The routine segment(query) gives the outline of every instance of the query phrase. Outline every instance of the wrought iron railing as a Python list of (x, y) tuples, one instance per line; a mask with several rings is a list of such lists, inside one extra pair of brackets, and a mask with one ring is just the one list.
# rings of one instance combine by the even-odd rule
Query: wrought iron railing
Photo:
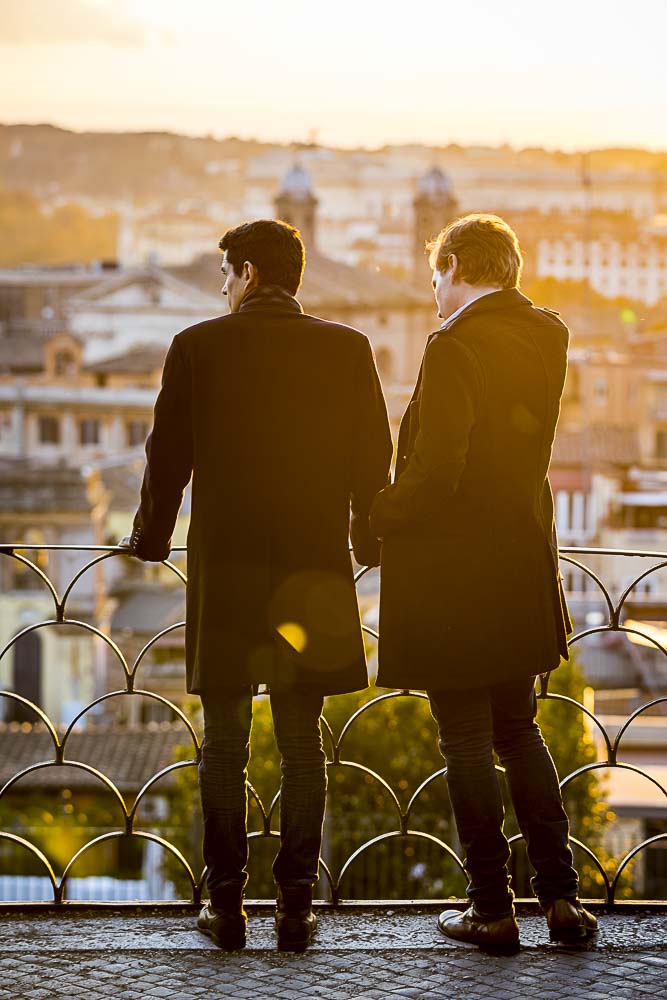
[[(184, 627), (180, 621), (159, 630), (130, 658), (97, 618), (93, 622), (67, 617), (75, 589), (88, 572), (96, 573), (107, 560), (127, 558), (127, 551), (115, 546), (54, 546), (18, 543), (0, 546), (1, 562), (20, 564), (53, 605), (53, 616), (26, 625), (8, 638), (0, 650), (0, 670), (28, 635), (47, 629), (82, 630), (105, 648), (108, 662), (121, 666), (124, 686), (101, 691), (64, 726), (55, 725), (41, 705), (11, 689), (0, 691), (0, 704), (21, 708), (23, 726), (4, 726), (7, 739), (27, 736), (25, 719), (32, 717), (36, 725), (27, 729), (48, 735), (49, 754), (17, 768), (0, 787), (0, 903), (3, 877), (19, 856), (27, 858), (25, 883), (47, 879), (48, 892), (39, 897), (56, 906), (71, 898), (76, 869), (97, 850), (120, 841), (153, 845), (172, 873), (172, 884), (183, 876), (191, 903), (200, 902), (206, 878), (188, 852), (139, 819), (142, 805), (186, 769), (196, 769), (202, 744), (190, 707), (139, 685), (139, 671), (158, 643)], [(390, 829), (368, 832), (373, 818), (367, 813), (357, 832), (347, 829), (352, 848), (341, 854), (340, 845), (321, 866), (328, 897), (335, 905), (350, 894), (346, 888), (353, 868), (381, 850), (393, 865), (390, 847), (410, 843), (410, 865), (419, 870), (421, 851), (433, 867), (439, 857), (450, 873), (438, 896), (461, 896), (465, 883), (453, 823), (434, 824), (433, 815), (447, 808), (444, 787), (446, 768), (436, 766), (411, 791), (397, 786), (366, 763), (343, 756), (354, 732), (371, 713), (387, 713), (395, 699), (416, 699), (423, 707), (424, 693), (390, 691), (370, 694), (336, 730), (324, 717), (329, 771), (344, 771), (374, 788), (394, 818)], [(624, 740), (635, 721), (656, 715), (658, 728), (667, 704), (667, 681), (663, 689), (654, 681), (645, 701), (625, 718), (614, 736), (587, 702), (551, 691), (543, 681), (538, 692), (540, 703), (559, 702), (582, 714), (597, 735), (602, 757), (582, 763), (561, 779), (564, 792), (585, 775), (613, 768), (657, 789), (666, 808), (657, 814), (658, 832), (650, 836), (635, 823), (636, 842), (625, 846), (612, 865), (598, 850), (573, 836), (572, 844), (591, 869), (599, 898), (609, 906), (633, 893), (627, 877), (633, 865), (653, 852), (667, 880), (667, 802), (666, 785), (632, 760), (624, 760)], [(175, 758), (141, 783), (132, 796), (103, 770), (67, 753), (74, 736), (91, 717), (99, 729), (114, 698), (146, 698), (172, 715), (192, 753), (185, 759)], [(110, 796), (121, 820), (115, 828), (89, 838), (64, 858), (68, 834), (54, 827), (51, 836), (29, 839), (30, 823), (20, 815), (26, 800), (12, 804), (12, 796), (27, 782), (53, 788), (52, 775), (56, 769), (77, 769), (99, 784), (101, 794)], [(606, 619), (571, 636), (571, 647), (594, 635), (615, 634), (638, 637), (667, 657), (667, 651), (653, 630), (624, 624), (624, 612), (635, 588), (651, 575), (667, 567), (667, 554), (620, 550), (563, 548), (560, 559), (591, 578)], [(611, 558), (646, 560), (649, 564), (615, 598), (591, 565)], [(59, 592), (40, 562), (45, 553), (82, 552), (91, 555)], [(279, 791), (266, 800), (252, 784), (248, 790), (260, 827), (249, 834), (252, 842), (278, 837), (276, 825)], [(428, 820), (416, 818), (423, 802), (436, 789), (442, 789), (442, 802), (431, 803)], [(185, 573), (172, 561), (163, 563), (179, 584), (185, 584)], [(179, 805), (194, 809), (192, 787)], [(108, 899), (111, 892), (98, 881), (98, 900)], [(378, 633), (365, 626), (371, 652)], [(95, 898), (95, 883), (88, 882), (87, 898)], [(106, 683), (111, 672), (105, 669), (97, 680)], [(134, 898), (123, 882), (122, 898)], [(518, 833), (510, 838), (515, 848), (522, 839)], [(358, 584), (369, 571), (363, 568), (357, 574)], [(141, 899), (153, 898), (144, 884)], [(195, 840), (199, 829), (194, 821), (190, 833)], [(112, 726), (111, 738), (123, 738)], [(667, 907), (667, 891), (659, 896)], [(22, 880), (13, 877), (11, 885), (20, 885)], [(176, 558), (185, 550), (173, 549)], [(6, 888), (4, 902), (12, 895)]]

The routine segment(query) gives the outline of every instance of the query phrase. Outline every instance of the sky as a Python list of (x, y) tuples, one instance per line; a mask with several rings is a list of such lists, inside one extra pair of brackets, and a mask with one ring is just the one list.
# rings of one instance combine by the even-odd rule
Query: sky
[(467, 144), (531, 146), (568, 150), (622, 145), (667, 150), (667, 0), (456, 0), (335, 0), (45, 0), (0, 0), (0, 123), (45, 122), (78, 130), (167, 130), (193, 135), (236, 136), (273, 141), (317, 141), (329, 145), (377, 147), (388, 143)]

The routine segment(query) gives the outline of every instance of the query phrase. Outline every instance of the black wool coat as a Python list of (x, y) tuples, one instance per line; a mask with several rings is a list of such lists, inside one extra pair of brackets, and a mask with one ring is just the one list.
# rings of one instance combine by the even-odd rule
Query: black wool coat
[(571, 628), (559, 579), (552, 497), (547, 475), (565, 377), (569, 333), (555, 312), (537, 308), (515, 288), (480, 297), (429, 339), (415, 393), (401, 424), (395, 482), (380, 493), (372, 507), (371, 526), (382, 540), (379, 665), (378, 685), (431, 690), (467, 689), (553, 670), (567, 654), (566, 633)]
[(348, 540), (352, 510), (352, 541), (359, 562), (378, 562), (379, 544), (369, 531), (368, 516), (372, 498), (387, 482), (392, 449), (386, 408), (369, 340), (355, 329), (305, 315), (296, 299), (276, 287), (262, 286), (244, 298), (239, 312), (196, 325), (176, 335), (167, 356), (147, 450), (147, 464), (131, 541), (131, 549), (143, 560), (165, 559), (184, 490), (192, 473), (192, 503), (188, 542), (186, 650), (187, 686), (191, 693), (256, 684), (314, 689), (326, 695), (363, 689), (368, 681)]

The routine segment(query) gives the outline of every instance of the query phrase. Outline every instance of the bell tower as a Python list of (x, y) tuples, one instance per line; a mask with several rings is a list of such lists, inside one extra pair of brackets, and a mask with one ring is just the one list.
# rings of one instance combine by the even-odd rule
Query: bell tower
[(300, 231), (306, 250), (315, 250), (316, 211), (319, 200), (314, 196), (311, 174), (303, 167), (297, 163), (288, 170), (283, 178), (280, 190), (275, 199), (275, 210), (277, 218), (290, 224)]
[(413, 273), (416, 283), (422, 284), (426, 277), (428, 265), (424, 250), (426, 242), (434, 237), (451, 221), (459, 214), (459, 204), (454, 194), (450, 178), (438, 167), (434, 166), (417, 180), (417, 191), (413, 201), (414, 211)]

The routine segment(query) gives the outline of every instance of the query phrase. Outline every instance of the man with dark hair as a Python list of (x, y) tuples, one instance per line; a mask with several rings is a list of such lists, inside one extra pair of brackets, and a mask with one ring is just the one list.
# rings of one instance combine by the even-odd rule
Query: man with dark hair
[(205, 727), (199, 776), (204, 820), (204, 848), (210, 902), (199, 915), (198, 926), (226, 950), (245, 946), (246, 922), (243, 900), (248, 855), (246, 782), (254, 686), (268, 683), (277, 742), (282, 758), (280, 821), (281, 844), (273, 869), (278, 888), (277, 923), (279, 948), (301, 950), (309, 944), (316, 922), (310, 903), (318, 873), (327, 776), (320, 726), (324, 696), (362, 689), (367, 685), (364, 649), (348, 544), (349, 529), (358, 562), (378, 564), (380, 544), (370, 535), (368, 517), (372, 498), (387, 481), (392, 448), (387, 413), (370, 345), (365, 335), (348, 327), (305, 315), (296, 297), (306, 260), (299, 232), (284, 222), (262, 219), (228, 231), (220, 241), (224, 287), (231, 315), (197, 324), (175, 336), (166, 359), (147, 452), (147, 465), (130, 545), (138, 558), (154, 561), (166, 559), (183, 492), (192, 474), (192, 502), (188, 544), (186, 659), (188, 691), (201, 694)]
[[(301, 284), (305, 263), (304, 247), (298, 230), (288, 224), (275, 220), (258, 220), (243, 224), (226, 232), (219, 242), (219, 248), (224, 252), (228, 265), (234, 269), (236, 275), (241, 276), (245, 261), (251, 261), (261, 277), (261, 284), (282, 287), (294, 297)], [(230, 298), (231, 312), (237, 311), (234, 301)]]
[(569, 331), (554, 312), (537, 308), (518, 290), (522, 261), (517, 238), (506, 222), (494, 216), (470, 215), (451, 223), (430, 246), (435, 298), (444, 324), (428, 341), (417, 386), (400, 430), (395, 481), (374, 500), (370, 519), (376, 535), (383, 539), (378, 685), (426, 690), (439, 731), (439, 747), (446, 760), (448, 788), (469, 877), (467, 912), (444, 911), (438, 926), (449, 937), (502, 951), (517, 950), (519, 938), (507, 868), (511, 852), (503, 832), (503, 804), (494, 764), (494, 749), (504, 766), (516, 815), (535, 871), (533, 887), (545, 911), (552, 940), (580, 940), (596, 931), (596, 919), (581, 906), (557, 775), (536, 720), (535, 676), (555, 669), (567, 654), (566, 632), (571, 629), (559, 580), (552, 497), (547, 475), (566, 371)]

